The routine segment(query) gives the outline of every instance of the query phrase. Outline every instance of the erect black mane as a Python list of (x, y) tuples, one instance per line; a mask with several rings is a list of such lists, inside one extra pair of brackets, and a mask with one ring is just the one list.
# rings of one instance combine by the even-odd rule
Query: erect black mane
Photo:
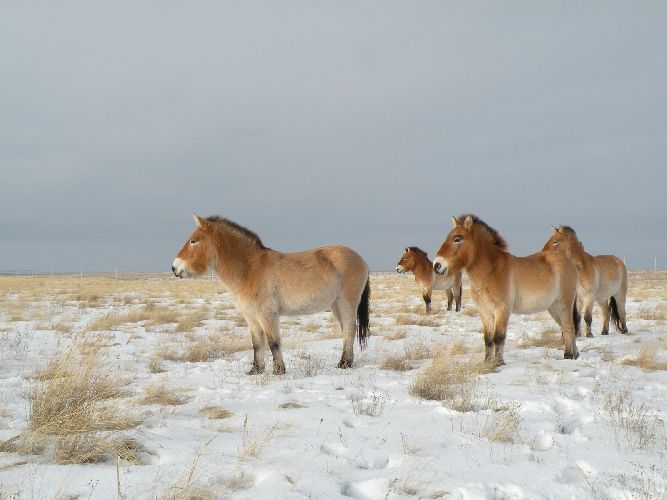
[(428, 258), (427, 252), (424, 251), (418, 247), (414, 246), (411, 246), (407, 248), (413, 252), (420, 254), (427, 258)]
[(243, 236), (252, 242), (260, 248), (266, 248), (257, 234), (243, 226), (240, 225), (235, 222), (223, 217), (217, 216), (211, 216), (206, 218), (207, 221), (223, 225), (237, 233)]
[(560, 226), (561, 230), (565, 233), (569, 233), (574, 235), (576, 238), (576, 232), (572, 227), (568, 226)]
[(504, 251), (508, 251), (508, 245), (506, 241), (498, 232), (498, 231), (491, 227), (485, 222), (475, 215), (473, 214), (464, 214), (459, 217), (459, 221), (463, 224), (467, 217), (471, 217), (473, 221), (474, 225), (478, 225), (483, 227), (492, 238), (494, 242), (495, 246)]

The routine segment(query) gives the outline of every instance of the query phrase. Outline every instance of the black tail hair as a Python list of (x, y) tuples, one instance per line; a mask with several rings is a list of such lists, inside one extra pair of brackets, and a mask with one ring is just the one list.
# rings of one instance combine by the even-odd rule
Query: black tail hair
[(608, 307), (609, 313), (610, 311), (611, 318), (615, 326), (619, 332), (624, 332), (623, 326), (621, 320), (618, 310), (617, 304), (615, 299), (612, 295), (609, 300)]
[(573, 318), (575, 333), (576, 337), (580, 335), (581, 325), (581, 316), (578, 310), (577, 306), (577, 302), (576, 297), (573, 306)]
[(369, 306), (371, 290), (369, 280), (367, 277), (367, 281), (358, 306), (357, 313), (357, 335), (361, 350), (365, 348), (367, 343), (367, 338), (369, 330)]

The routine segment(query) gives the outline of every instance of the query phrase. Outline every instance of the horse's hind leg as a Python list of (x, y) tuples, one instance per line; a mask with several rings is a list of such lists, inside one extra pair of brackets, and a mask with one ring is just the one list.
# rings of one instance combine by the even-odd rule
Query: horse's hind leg
[(282, 355), (281, 348), (279, 330), (279, 318), (278, 314), (273, 316), (266, 317), (262, 317), (258, 320), (263, 329), (267, 339), (268, 344), (271, 350), (273, 359), (273, 373), (277, 375), (284, 374), (285, 372), (285, 367)]
[(339, 298), (332, 306), (332, 310), (341, 328), (344, 338), (342, 355), (337, 368), (348, 368), (352, 366), (354, 356), (353, 349), (355, 333), (355, 318), (354, 311), (346, 300)]
[(597, 300), (596, 302), (600, 310), (602, 317), (602, 326), (601, 335), (608, 335), (609, 332), (610, 314), (607, 300)]
[(254, 357), (253, 364), (250, 370), (246, 373), (250, 375), (263, 373), (265, 369), (264, 354), (265, 343), (264, 341), (262, 329), (258, 322), (249, 316), (243, 316), (248, 326), (251, 334), (253, 347)]
[(590, 297), (583, 297), (582, 300), (582, 307), (581, 309), (586, 327), (586, 337), (591, 338), (593, 337), (592, 330), (592, 321), (593, 299)]
[(557, 322), (560, 325), (565, 348), (564, 349), (564, 359), (577, 359), (579, 356), (576, 345), (576, 339), (573, 312), (574, 303), (570, 303), (567, 307), (559, 303), (555, 303), (547, 309), (551, 315)]
[(446, 290), (447, 298), (447, 310), (450, 311), (452, 310), (452, 306), (454, 301), (454, 295), (452, 290), (452, 286)]
[(461, 310), (462, 294), (462, 287), (460, 283), (457, 285), (455, 282), (454, 289), (454, 297), (456, 306), (455, 307), (455, 311), (458, 312)]

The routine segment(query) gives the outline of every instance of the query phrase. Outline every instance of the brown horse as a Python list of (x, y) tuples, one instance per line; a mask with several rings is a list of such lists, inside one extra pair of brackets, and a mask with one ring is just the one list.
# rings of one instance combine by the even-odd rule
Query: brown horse
[(452, 304), (455, 299), (457, 312), (461, 310), (462, 287), (462, 271), (448, 276), (442, 277), (434, 273), (431, 260), (428, 258), (427, 253), (417, 247), (414, 246), (410, 247), (406, 247), (403, 255), (396, 266), (397, 273), (409, 272), (413, 273), (417, 284), (421, 289), (427, 312), (431, 312), (431, 300), (432, 290), (442, 290), (446, 291), (448, 300), (447, 307), (448, 312), (452, 310)]
[(628, 333), (625, 308), (627, 288), (627, 271), (625, 266), (619, 258), (613, 255), (604, 255), (592, 256), (585, 251), (574, 230), (568, 226), (553, 227), (554, 233), (545, 244), (543, 251), (552, 250), (562, 252), (570, 258), (579, 271), (577, 296), (586, 326), (586, 337), (592, 337), (592, 317), (593, 301), (597, 302), (603, 316), (602, 335), (608, 335), (610, 316), (618, 330), (624, 334)]
[(433, 265), (434, 271), (441, 275), (453, 274), (465, 268), (471, 283), (471, 293), (483, 324), (486, 361), (493, 361), (497, 365), (504, 364), (503, 351), (508, 321), (511, 313), (527, 314), (547, 310), (561, 327), (565, 346), (564, 355), (565, 359), (577, 359), (576, 339), (577, 312), (575, 300), (578, 273), (573, 263), (565, 256), (556, 252), (541, 252), (525, 257), (517, 257), (510, 254), (506, 243), (499, 233), (474, 215), (467, 214), (452, 219), (453, 227), (438, 251)]
[(369, 306), (370, 290), (368, 266), (361, 256), (349, 248), (338, 246), (329, 246), (296, 253), (281, 253), (265, 247), (257, 234), (225, 218), (215, 217), (202, 218), (195, 215), (196, 228), (173, 262), (172, 270), (177, 277), (200, 275), (212, 268), (234, 296), (235, 306), (249, 326), (254, 350), (254, 363), (248, 374), (261, 374), (265, 370), (263, 337), (265, 337), (273, 355), (273, 374), (285, 374), (279, 331), (279, 318), (284, 315), (299, 315), (331, 310), (336, 318), (344, 335), (343, 353), (338, 368), (347, 368), (352, 365), (355, 332), (361, 348), (366, 346), (369, 324)]

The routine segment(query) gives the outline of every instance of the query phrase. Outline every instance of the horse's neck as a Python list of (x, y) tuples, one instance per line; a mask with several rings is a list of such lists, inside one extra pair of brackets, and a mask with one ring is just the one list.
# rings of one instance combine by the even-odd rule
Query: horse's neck
[(247, 279), (248, 272), (252, 266), (254, 260), (256, 260), (263, 249), (258, 247), (252, 243), (244, 240), (235, 236), (231, 236), (222, 241), (217, 243), (217, 258), (215, 264), (215, 269), (218, 276), (233, 294), (237, 294)]
[(586, 268), (588, 268), (594, 264), (594, 258), (583, 249), (578, 243), (573, 243), (568, 256), (579, 270)]
[(413, 273), (416, 279), (422, 281), (430, 281), (432, 277), (432, 263), (428, 258), (424, 257), (423, 259), (418, 259), (413, 269)]
[(507, 258), (508, 254), (496, 248), (490, 249), (478, 249), (474, 257), (473, 261), (468, 263), (466, 267), (466, 273), (472, 285), (477, 288), (481, 286), (490, 276), (499, 265)]

